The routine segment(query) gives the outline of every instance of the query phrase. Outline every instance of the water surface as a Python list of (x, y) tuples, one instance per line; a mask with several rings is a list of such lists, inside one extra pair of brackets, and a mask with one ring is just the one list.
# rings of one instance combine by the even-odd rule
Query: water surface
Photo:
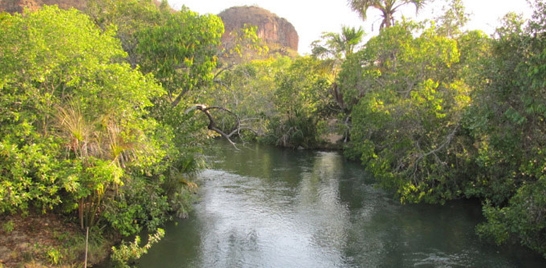
[(139, 261), (139, 267), (371, 267), (546, 267), (546, 261), (539, 256), (517, 246), (500, 248), (480, 242), (474, 231), (475, 225), (482, 220), (479, 204), (471, 201), (456, 201), (443, 206), (421, 205), (401, 205), (389, 194), (375, 187), (373, 178), (367, 174), (360, 165), (348, 162), (337, 152), (295, 151), (257, 145), (240, 146), (239, 151), (228, 144), (221, 143), (210, 149), (208, 159), (211, 167), (200, 174), (199, 182), (201, 186), (199, 200), (189, 218), (166, 226), (166, 237)]

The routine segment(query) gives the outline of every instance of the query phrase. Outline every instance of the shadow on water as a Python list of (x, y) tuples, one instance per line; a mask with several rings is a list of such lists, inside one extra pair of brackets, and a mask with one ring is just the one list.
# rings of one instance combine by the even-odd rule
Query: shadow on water
[(374, 180), (358, 164), (347, 162), (336, 152), (299, 151), (287, 150), (252, 144), (236, 150), (229, 144), (219, 143), (209, 150), (208, 160), (210, 168), (201, 173), (199, 181), (201, 187), (199, 201), (189, 219), (171, 223), (166, 228), (166, 237), (138, 262), (139, 267), (546, 267), (546, 260), (520, 247), (504, 248), (495, 247), (481, 242), (474, 232), (475, 225), (482, 220), (479, 203), (472, 201), (451, 202), (443, 206), (421, 205), (401, 205), (388, 194), (374, 187)]

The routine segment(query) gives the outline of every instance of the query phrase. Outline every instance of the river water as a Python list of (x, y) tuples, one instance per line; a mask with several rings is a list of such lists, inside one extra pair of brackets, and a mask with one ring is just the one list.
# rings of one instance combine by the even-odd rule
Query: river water
[(302, 151), (285, 150), (261, 145), (239, 146), (239, 150), (226, 143), (219, 143), (209, 149), (207, 158), (211, 167), (200, 174), (198, 182), (200, 186), (199, 200), (189, 218), (166, 225), (166, 236), (138, 261), (138, 267), (296, 267), (300, 268), (333, 267), (546, 267), (546, 261), (539, 256), (517, 246), (497, 247), (481, 242), (474, 232), (475, 225), (482, 220), (479, 203), (471, 201), (456, 201), (442, 206), (422, 205), (401, 205), (389, 194), (375, 187), (373, 178), (358, 164), (345, 161), (338, 152)]

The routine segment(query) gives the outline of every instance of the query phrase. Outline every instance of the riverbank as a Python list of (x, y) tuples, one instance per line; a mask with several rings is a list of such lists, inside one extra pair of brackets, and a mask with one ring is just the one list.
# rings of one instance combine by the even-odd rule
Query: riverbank
[[(0, 268), (17, 267), (83, 267), (85, 256), (85, 235), (75, 223), (69, 221), (61, 216), (51, 213), (46, 214), (33, 214), (25, 216), (19, 215), (0, 216)], [(111, 248), (113, 239), (107, 239), (100, 236), (91, 234), (89, 241), (88, 265), (99, 263), (107, 257)]]

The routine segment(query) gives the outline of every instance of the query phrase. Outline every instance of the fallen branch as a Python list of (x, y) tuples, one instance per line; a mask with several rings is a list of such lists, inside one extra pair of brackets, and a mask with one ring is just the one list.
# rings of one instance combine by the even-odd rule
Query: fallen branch
[[(238, 115), (227, 109), (223, 107), (217, 106), (211, 106), (209, 107), (203, 104), (196, 104), (185, 111), (186, 114), (196, 109), (202, 111), (206, 115), (209, 120), (208, 129), (214, 131), (219, 134), (230, 142), (234, 146), (236, 146), (235, 142), (231, 141), (231, 137), (236, 134), (239, 135), (241, 128), (241, 123)], [(228, 134), (217, 126), (213, 116), (211, 115), (210, 110), (214, 109), (221, 110), (226, 112), (234, 116), (236, 120), (236, 125)]]

